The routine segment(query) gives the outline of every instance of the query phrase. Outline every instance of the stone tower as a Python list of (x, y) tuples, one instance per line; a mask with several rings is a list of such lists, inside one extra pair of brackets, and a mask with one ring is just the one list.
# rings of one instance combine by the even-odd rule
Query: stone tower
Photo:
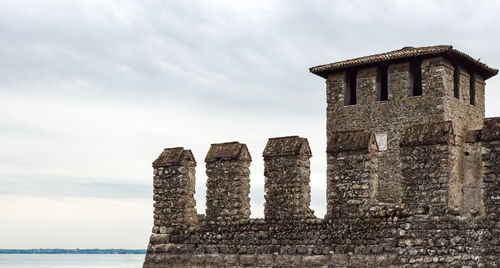
[(484, 118), (485, 81), (499, 72), (449, 46), (407, 47), (395, 51), (313, 67), (311, 72), (326, 79), (327, 119), (326, 216), (318, 219), (310, 207), (310, 159), (313, 155), (306, 138), (295, 136), (270, 138), (263, 151), (265, 184), (264, 218), (250, 218), (250, 166), (252, 159), (245, 143), (233, 142), (212, 144), (205, 158), (207, 179), (206, 215), (198, 214), (195, 208), (195, 159), (191, 151), (178, 147), (165, 149), (154, 162), (154, 223), (143, 268), (181, 267), (483, 267), (499, 267), (500, 253), (500, 118)]
[(378, 155), (377, 188), (374, 197), (377, 201), (385, 203), (400, 203), (403, 197), (402, 180), (402, 160), (400, 154), (401, 137), (405, 127), (416, 124), (439, 123), (451, 121), (456, 143), (452, 153), (452, 177), (449, 182), (449, 206), (464, 212), (464, 194), (476, 194), (467, 192), (463, 169), (466, 161), (464, 157), (464, 144), (467, 131), (481, 129), (483, 125), (485, 80), (495, 75), (497, 71), (463, 53), (448, 46), (408, 47), (398, 50), (380, 54), (322, 65), (310, 68), (311, 72), (326, 79), (327, 107), (327, 138), (329, 142), (340, 132), (349, 132), (361, 130), (369, 130), (375, 134), (379, 149)]

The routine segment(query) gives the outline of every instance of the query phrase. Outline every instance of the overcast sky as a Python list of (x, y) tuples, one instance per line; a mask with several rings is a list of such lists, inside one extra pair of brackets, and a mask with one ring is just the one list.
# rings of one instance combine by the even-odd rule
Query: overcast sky
[[(251, 180), (252, 217), (262, 217), (264, 200), (262, 151), (269, 137), (296, 135), (308, 138), (312, 148), (312, 207), (320, 218), (326, 212), (325, 107), (325, 80), (308, 72), (311, 66), (413, 46), (448, 44), (495, 68), (499, 67), (500, 1), (166, 1), (0, 1), (0, 248), (145, 248), (152, 228), (152, 162), (164, 148), (181, 146), (192, 150), (198, 162), (196, 196), (198, 213), (204, 213), (205, 173), (203, 160), (211, 143), (237, 141), (247, 144), (253, 157)], [(486, 112), (487, 117), (500, 116), (500, 79), (495, 77), (487, 81)]]

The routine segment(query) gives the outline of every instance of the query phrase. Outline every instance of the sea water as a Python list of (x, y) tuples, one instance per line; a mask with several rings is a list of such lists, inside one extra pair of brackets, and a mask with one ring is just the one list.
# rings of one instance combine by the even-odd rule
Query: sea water
[(100, 268), (137, 268), (142, 266), (144, 259), (144, 255), (138, 254), (0, 254), (0, 268), (50, 268), (54, 267), (59, 268), (81, 268), (85, 267)]

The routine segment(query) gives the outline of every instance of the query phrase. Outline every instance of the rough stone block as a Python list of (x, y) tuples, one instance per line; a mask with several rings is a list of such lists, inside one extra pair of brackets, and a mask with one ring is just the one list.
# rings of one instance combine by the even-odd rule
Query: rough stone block
[(331, 134), (328, 140), (327, 145), (327, 152), (332, 153), (346, 151), (363, 151), (370, 152), (370, 150), (378, 150), (377, 142), (374, 135), (371, 131), (365, 130), (360, 130), (358, 131), (354, 131), (336, 132)]
[(419, 124), (413, 125), (408, 127), (404, 130), (400, 146), (411, 146), (426, 145), (443, 144), (447, 144), (454, 143), (455, 140), (452, 123), (450, 122), (442, 122), (438, 123), (424, 124)]

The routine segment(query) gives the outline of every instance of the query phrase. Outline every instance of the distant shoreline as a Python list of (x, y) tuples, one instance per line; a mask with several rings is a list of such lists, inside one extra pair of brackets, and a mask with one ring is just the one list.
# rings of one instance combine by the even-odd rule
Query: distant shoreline
[(145, 254), (147, 250), (139, 249), (0, 249), (0, 254)]

